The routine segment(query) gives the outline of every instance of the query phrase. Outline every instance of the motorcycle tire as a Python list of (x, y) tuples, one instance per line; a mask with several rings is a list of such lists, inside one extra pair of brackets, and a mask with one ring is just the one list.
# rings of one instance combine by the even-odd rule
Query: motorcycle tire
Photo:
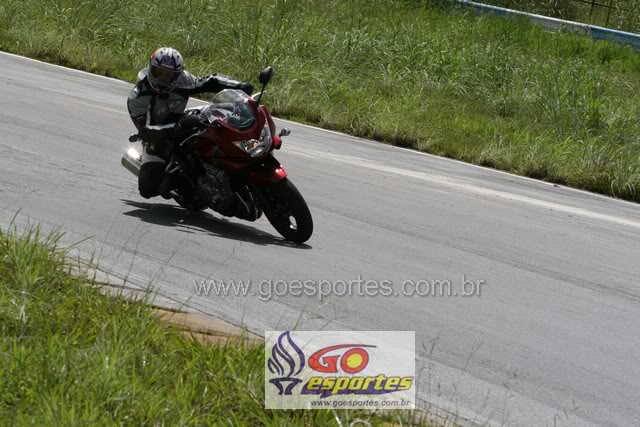
[(313, 220), (307, 204), (303, 197), (292, 182), (288, 178), (275, 184), (260, 187), (263, 210), (269, 221), (276, 230), (286, 239), (295, 243), (304, 243), (310, 238), (313, 232)]

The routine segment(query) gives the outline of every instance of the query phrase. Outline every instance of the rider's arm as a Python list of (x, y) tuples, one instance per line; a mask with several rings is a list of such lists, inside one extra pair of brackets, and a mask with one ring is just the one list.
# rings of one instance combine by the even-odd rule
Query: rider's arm
[(188, 90), (190, 96), (202, 93), (214, 93), (226, 89), (239, 89), (249, 94), (253, 93), (253, 85), (234, 80), (220, 74), (214, 74), (204, 77), (197, 77), (185, 71), (183, 77), (185, 84), (181, 87)]
[(151, 94), (144, 93), (144, 88), (141, 84), (137, 84), (133, 89), (130, 94), (127, 101), (127, 105), (130, 117), (139, 132), (150, 122), (149, 117), (151, 105)]
[(130, 117), (137, 129), (139, 138), (150, 143), (161, 143), (170, 138), (174, 131), (175, 123), (182, 115), (176, 115), (175, 120), (167, 120), (168, 124), (162, 125), (152, 125), (150, 117), (151, 106), (155, 95), (147, 89), (145, 85), (139, 82), (133, 89), (130, 94), (127, 101), (127, 105)]

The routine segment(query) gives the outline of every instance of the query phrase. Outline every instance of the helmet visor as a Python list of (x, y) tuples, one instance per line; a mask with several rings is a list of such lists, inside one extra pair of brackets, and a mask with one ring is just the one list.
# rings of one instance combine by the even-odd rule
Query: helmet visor
[(154, 66), (150, 66), (150, 74), (158, 83), (163, 84), (171, 84), (180, 76), (181, 72), (164, 68)]

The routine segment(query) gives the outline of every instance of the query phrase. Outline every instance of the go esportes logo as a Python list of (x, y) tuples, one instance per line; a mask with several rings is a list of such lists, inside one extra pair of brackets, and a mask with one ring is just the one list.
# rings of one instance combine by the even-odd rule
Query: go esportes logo
[(373, 331), (369, 332), (347, 331), (267, 331), (265, 337), (265, 407), (269, 409), (308, 409), (332, 407), (351, 408), (377, 408), (414, 409), (415, 391), (415, 335), (413, 331), (389, 332)]

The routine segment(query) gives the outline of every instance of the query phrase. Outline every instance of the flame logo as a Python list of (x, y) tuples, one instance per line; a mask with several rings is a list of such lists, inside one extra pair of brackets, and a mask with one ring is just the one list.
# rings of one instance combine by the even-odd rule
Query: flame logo
[(291, 395), (294, 387), (303, 381), (295, 377), (301, 372), (305, 366), (305, 359), (304, 354), (292, 339), (289, 331), (283, 333), (278, 337), (277, 342), (272, 348), (271, 357), (268, 358), (267, 366), (270, 372), (278, 377), (268, 381), (278, 387), (279, 395)]

